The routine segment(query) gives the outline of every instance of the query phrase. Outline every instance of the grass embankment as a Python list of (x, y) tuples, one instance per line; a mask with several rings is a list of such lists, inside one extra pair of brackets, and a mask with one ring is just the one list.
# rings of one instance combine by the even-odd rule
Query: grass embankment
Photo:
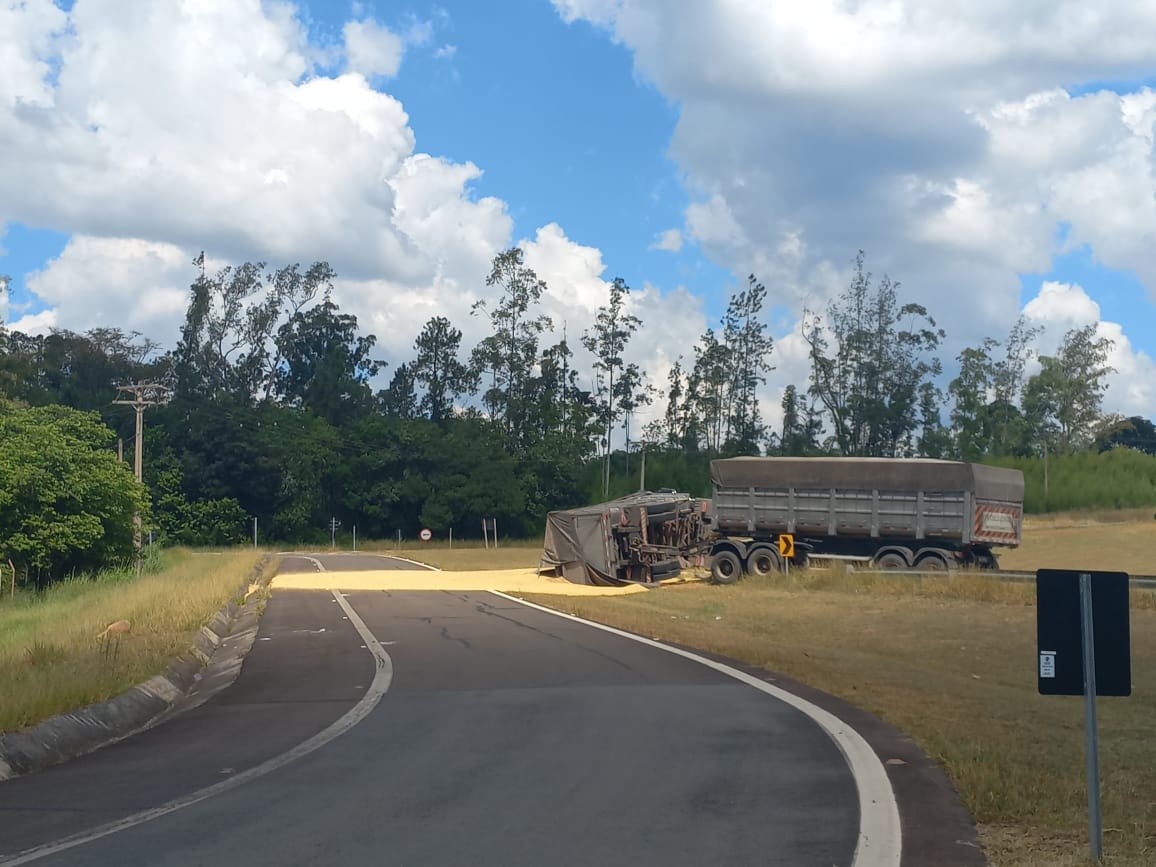
[[(197, 556), (185, 550), (163, 551), (158, 569), (134, 581), (130, 573), (105, 573), (95, 579), (65, 581), (40, 594), (18, 594), (15, 600), (0, 599), (0, 733), (26, 728), (44, 718), (111, 697), (165, 670), (171, 659), (187, 651), (197, 630), (236, 593), (262, 554), (249, 549), (216, 556)], [(131, 633), (121, 638), (114, 654), (103, 654), (96, 636), (109, 624), (122, 618), (131, 622)]]

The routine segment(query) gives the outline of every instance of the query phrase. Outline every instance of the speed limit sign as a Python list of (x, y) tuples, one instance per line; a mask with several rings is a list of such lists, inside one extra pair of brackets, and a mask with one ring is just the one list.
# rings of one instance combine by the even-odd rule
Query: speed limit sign
[(430, 541), (432, 538), (432, 531), (428, 528), (423, 528), (420, 532), (419, 536), (422, 541)]

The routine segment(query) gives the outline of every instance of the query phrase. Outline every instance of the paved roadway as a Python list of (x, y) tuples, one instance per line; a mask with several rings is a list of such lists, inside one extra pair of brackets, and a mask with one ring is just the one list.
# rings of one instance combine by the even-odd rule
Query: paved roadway
[[(586, 865), (851, 865), (860, 826), (855, 782), (835, 742), (800, 711), (694, 662), (487, 593), (367, 592), (275, 591), (261, 622), (259, 636), (236, 684), (205, 704), (147, 732), (66, 765), (0, 784), (0, 863), (197, 865)], [(361, 722), (306, 756), (178, 809), (67, 849), (53, 850), (53, 842), (190, 795), (283, 755), (357, 707), (369, 711)], [(412, 564), (372, 555), (284, 559), (284, 569), (412, 568)], [(371, 652), (375, 638), (389, 655), (380, 673)], [(389, 690), (376, 706), (366, 697), (384, 684)], [(355, 626), (359, 618), (373, 637), (363, 638)]]

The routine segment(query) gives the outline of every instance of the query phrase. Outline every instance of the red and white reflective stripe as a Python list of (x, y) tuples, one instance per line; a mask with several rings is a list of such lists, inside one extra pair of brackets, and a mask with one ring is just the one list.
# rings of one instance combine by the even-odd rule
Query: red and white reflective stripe
[[(1014, 528), (1018, 527), (1021, 514), (1020, 510), (1014, 507), (981, 504), (976, 504), (973, 538), (978, 541), (1018, 542), (1019, 535)], [(998, 515), (1005, 517), (1012, 524), (1013, 530), (996, 530), (985, 526), (985, 516)]]

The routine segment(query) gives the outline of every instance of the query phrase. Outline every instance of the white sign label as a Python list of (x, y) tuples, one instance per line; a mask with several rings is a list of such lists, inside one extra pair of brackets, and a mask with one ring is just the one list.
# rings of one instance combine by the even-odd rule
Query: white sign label
[(424, 541), (428, 541), (432, 539), (432, 531), (427, 528), (423, 528), (420, 532), (420, 538)]
[(1015, 533), (1015, 525), (1013, 516), (1007, 513), (1001, 512), (985, 512), (981, 518), (981, 527), (984, 532)]
[(1051, 651), (1041, 651), (1039, 655), (1039, 678), (1055, 678), (1056, 674), (1055, 667), (1055, 661), (1056, 653)]

